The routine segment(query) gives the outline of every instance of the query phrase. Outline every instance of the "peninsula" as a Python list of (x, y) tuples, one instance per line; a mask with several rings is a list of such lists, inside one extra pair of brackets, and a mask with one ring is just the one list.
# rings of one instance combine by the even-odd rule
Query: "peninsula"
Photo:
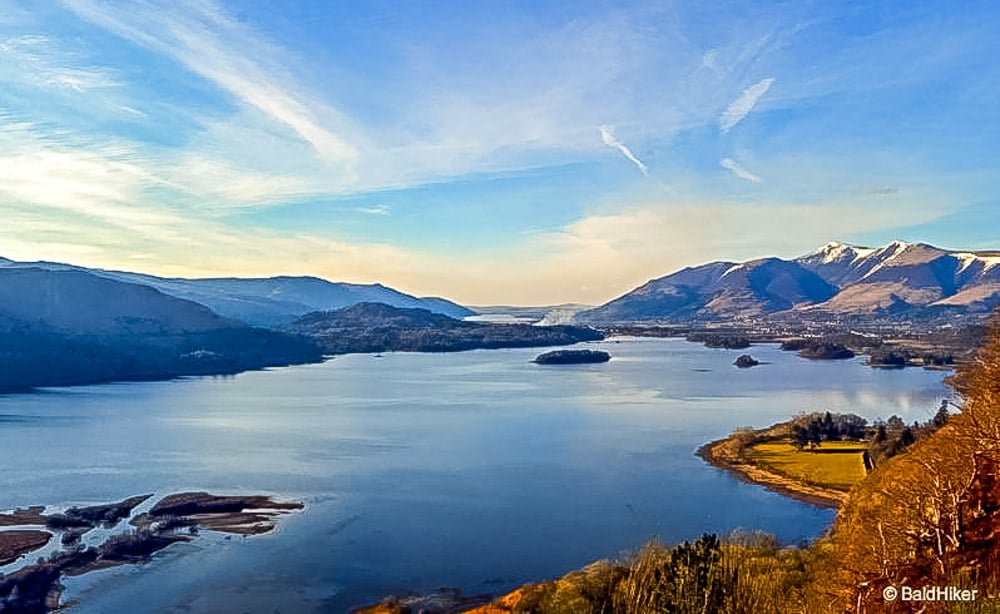
[(604, 335), (589, 327), (564, 325), (538, 326), (523, 323), (507, 324), (463, 321), (441, 314), (418, 308), (401, 308), (379, 303), (360, 303), (350, 307), (333, 311), (311, 313), (301, 317), (286, 327), (285, 332), (312, 340), (329, 354), (370, 353), (393, 351), (422, 352), (449, 352), (476, 349), (487, 349), (568, 345), (580, 342), (602, 340)]

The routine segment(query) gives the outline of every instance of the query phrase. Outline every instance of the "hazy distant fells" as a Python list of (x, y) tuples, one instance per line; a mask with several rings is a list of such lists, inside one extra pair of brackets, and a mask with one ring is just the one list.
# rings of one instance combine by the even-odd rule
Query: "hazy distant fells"
[[(442, 298), (417, 298), (383, 286), (334, 283), (311, 277), (168, 279), (133, 273), (105, 271), (55, 263), (21, 263), (0, 258), (0, 390), (221, 373), (322, 360), (323, 354), (395, 351), (455, 351), (479, 348), (550, 346), (602, 339), (601, 333), (585, 327), (469, 322), (458, 319), (474, 312)], [(1000, 253), (949, 252), (925, 244), (896, 242), (877, 250), (831, 242), (818, 251), (791, 261), (769, 258), (742, 263), (717, 262), (683, 270), (653, 281), (600, 307), (577, 313), (580, 324), (642, 321), (752, 323), (824, 322), (845, 324), (863, 318), (898, 322), (979, 319), (1000, 303)]]
[(48, 270), (37, 268), (0, 268), (0, 392), (43, 386), (86, 384), (114, 380), (160, 379), (172, 376), (235, 373), (243, 370), (321, 360), (321, 351), (308, 341), (273, 331), (253, 328), (241, 322), (219, 316), (203, 305), (163, 294), (152, 287), (112, 280), (80, 270)]
[[(166, 279), (131, 273), (105, 271), (54, 263), (19, 263), (0, 258), (0, 392), (48, 386), (87, 384), (107, 381), (160, 379), (185, 375), (230, 374), (250, 369), (320, 361), (325, 353), (381, 351), (450, 351), (483, 348), (560, 345), (603, 338), (591, 329), (567, 326), (543, 327), (463, 322), (448, 315), (463, 316), (474, 312), (441, 298), (420, 299), (380, 285), (337, 284), (314, 278), (281, 277), (262, 279)], [(250, 325), (272, 325), (279, 330)]]
[(768, 257), (743, 263), (717, 262), (684, 269), (648, 283), (600, 307), (582, 312), (577, 316), (580, 321), (603, 322), (653, 320), (680, 322), (776, 319), (822, 320), (849, 317), (870, 317), (912, 319), (984, 314), (1000, 303), (1000, 252), (951, 252), (921, 243), (909, 244), (897, 241), (877, 250), (832, 242), (815, 252), (791, 261)]

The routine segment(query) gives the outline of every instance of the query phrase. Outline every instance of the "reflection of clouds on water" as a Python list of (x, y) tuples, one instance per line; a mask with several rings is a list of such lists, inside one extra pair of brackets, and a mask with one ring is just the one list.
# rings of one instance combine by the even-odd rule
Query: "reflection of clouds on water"
[(811, 396), (812, 406), (810, 410), (821, 411), (826, 410), (856, 413), (871, 420), (878, 418), (887, 418), (895, 413), (905, 419), (920, 420), (933, 416), (942, 399), (954, 397), (949, 389), (939, 387), (899, 391), (858, 389), (826, 390)]

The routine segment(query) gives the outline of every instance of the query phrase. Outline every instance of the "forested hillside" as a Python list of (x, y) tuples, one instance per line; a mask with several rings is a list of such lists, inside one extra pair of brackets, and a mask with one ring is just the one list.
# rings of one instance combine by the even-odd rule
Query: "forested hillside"
[[(861, 603), (870, 611), (950, 611), (950, 605), (886, 603), (881, 594), (885, 587), (956, 585), (995, 594), (1000, 583), (1000, 484), (997, 480), (997, 470), (1000, 465), (1000, 323), (994, 321), (987, 341), (974, 362), (958, 373), (953, 382), (963, 398), (963, 412), (952, 416), (938, 432), (913, 446), (908, 453), (899, 455), (878, 466), (854, 491), (839, 513), (830, 538), (817, 545), (817, 559), (810, 600), (813, 611), (828, 611), (828, 605), (847, 612)], [(992, 608), (1000, 608), (1000, 603), (992, 601)]]

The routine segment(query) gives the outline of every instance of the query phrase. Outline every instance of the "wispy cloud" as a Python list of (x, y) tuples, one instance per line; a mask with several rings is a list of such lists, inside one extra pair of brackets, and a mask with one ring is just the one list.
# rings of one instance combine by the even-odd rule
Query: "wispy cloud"
[(762, 178), (756, 175), (744, 168), (734, 160), (728, 157), (725, 157), (720, 160), (720, 166), (732, 172), (736, 176), (742, 179), (755, 183), (759, 183), (763, 181)]
[(649, 170), (646, 164), (641, 161), (628, 147), (616, 139), (614, 132), (614, 127), (609, 125), (604, 125), (599, 128), (602, 141), (608, 146), (617, 149), (622, 155), (635, 164), (644, 175), (648, 175)]
[[(91, 90), (116, 87), (120, 85), (112, 70), (104, 67), (71, 65), (67, 63), (79, 59), (60, 49), (58, 44), (48, 36), (36, 35), (21, 35), (0, 41), (0, 63), (5, 66), (0, 68), (0, 80), (43, 88), (58, 88), (71, 90), (77, 93), (83, 93)], [(60, 64), (52, 58), (59, 58)]]
[(860, 187), (855, 190), (857, 194), (869, 196), (891, 196), (899, 193), (899, 188), (895, 186), (874, 184), (868, 184)]
[[(278, 122), (292, 129), (298, 136), (311, 145), (319, 156), (333, 164), (349, 164), (357, 158), (357, 148), (341, 135), (329, 129), (326, 124), (340, 114), (335, 110), (312, 101), (288, 79), (280, 77), (281, 67), (268, 65), (256, 58), (266, 58), (277, 51), (210, 1), (201, 2), (180, 10), (172, 3), (147, 2), (126, 11), (110, 4), (89, 0), (63, 0), (64, 4), (79, 16), (132, 42), (177, 60), (189, 69), (227, 92), (243, 103), (259, 110)], [(316, 109), (321, 105), (328, 121), (322, 122), (316, 117)]]
[(774, 78), (765, 78), (744, 90), (741, 95), (730, 103), (719, 119), (720, 130), (724, 134), (728, 132), (749, 114), (762, 96), (767, 92), (775, 80)]
[(378, 215), (385, 216), (390, 214), (390, 208), (388, 205), (380, 204), (367, 207), (361, 207), (357, 208), (357, 211), (371, 215)]

